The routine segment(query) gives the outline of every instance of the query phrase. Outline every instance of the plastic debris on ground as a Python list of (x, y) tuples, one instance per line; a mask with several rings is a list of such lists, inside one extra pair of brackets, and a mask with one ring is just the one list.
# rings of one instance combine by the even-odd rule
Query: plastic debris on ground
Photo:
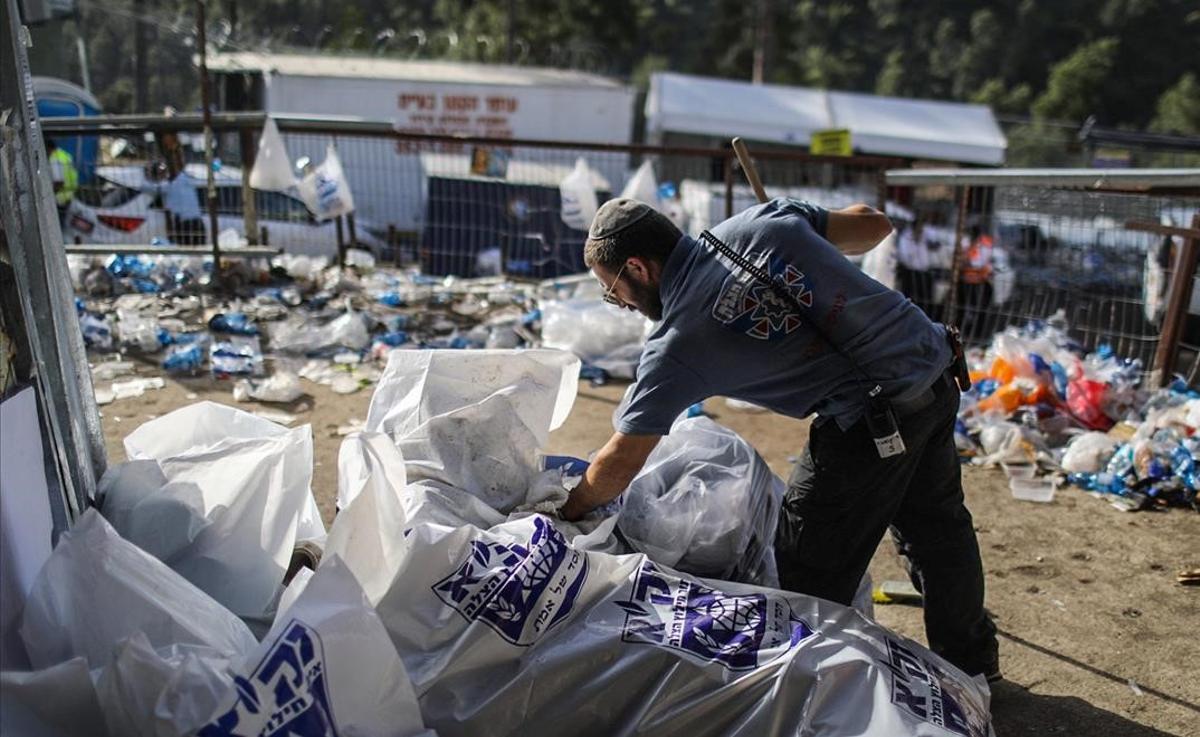
[(973, 387), (963, 396), (955, 438), (961, 453), (979, 465), (1004, 465), (1014, 497), (1031, 501), (1050, 502), (1063, 480), (1108, 499), (1116, 508), (1127, 511), (1178, 506), (1200, 510), (1197, 500), (1200, 478), (1196, 468), (1200, 452), (1200, 395), (1178, 379), (1167, 388), (1155, 389), (1142, 385), (1142, 362), (1122, 358), (1106, 343), (1089, 352), (1072, 337), (1061, 312), (1047, 320), (1008, 328), (996, 335), (987, 349), (968, 353)]
[[(623, 497), (574, 524), (555, 515), (587, 461), (543, 454), (549, 432), (565, 422), (576, 396), (580, 363), (574, 355), (551, 350), (395, 351), (377, 383), (363, 431), (346, 435), (338, 460), (338, 508), (315, 572), (300, 573), (284, 587), (284, 569), (295, 542), (314, 530), (309, 427), (287, 430), (221, 404), (197, 403), (145, 424), (125, 439), (129, 462), (112, 467), (101, 484), (101, 512), (89, 510), (55, 550), (26, 605), (22, 632), (35, 672), (0, 674), (7, 701), (74, 734), (331, 734), (389, 735), (558, 734), (587, 701), (579, 693), (603, 693), (604, 709), (590, 711), (578, 734), (651, 732), (726, 735), (821, 731), (879, 736), (931, 734), (946, 725), (969, 737), (991, 736), (988, 686), (852, 608), (751, 583), (768, 580), (769, 547), (782, 483), (737, 435), (702, 417), (682, 419), (651, 466)], [(707, 532), (690, 538), (655, 533), (670, 515), (636, 512), (677, 497)], [(48, 717), (31, 706), (50, 683), (61, 692), (59, 711)], [(732, 458), (712, 463), (712, 445), (731, 448)]]

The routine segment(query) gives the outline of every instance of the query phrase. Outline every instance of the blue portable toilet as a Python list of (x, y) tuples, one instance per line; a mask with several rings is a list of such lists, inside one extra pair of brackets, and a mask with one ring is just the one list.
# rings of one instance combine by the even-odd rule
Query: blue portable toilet
[[(63, 79), (34, 76), (33, 89), (39, 118), (98, 116), (101, 112), (101, 107), (93, 95), (81, 87)], [(99, 136), (70, 136), (66, 137), (52, 137), (57, 146), (67, 151), (72, 157), (79, 174), (80, 184), (88, 184), (93, 177), (98, 160)]]

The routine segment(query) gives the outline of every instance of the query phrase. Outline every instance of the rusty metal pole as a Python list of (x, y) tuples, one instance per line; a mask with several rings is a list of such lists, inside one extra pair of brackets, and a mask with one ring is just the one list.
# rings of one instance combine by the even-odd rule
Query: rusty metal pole
[(962, 250), (961, 243), (964, 231), (970, 193), (970, 187), (958, 186), (956, 190), (958, 204), (953, 247), (953, 253), (951, 271), (951, 278), (946, 303), (946, 310), (942, 317), (944, 322), (952, 325), (955, 321), (958, 300), (957, 295), (961, 269), (962, 257)]
[[(1167, 309), (1164, 316), (1163, 325), (1155, 357), (1153, 377), (1158, 386), (1165, 386), (1170, 382), (1178, 354), (1179, 343), (1184, 333), (1197, 265), (1200, 260), (1200, 238), (1188, 237), (1184, 241), (1175, 261), (1171, 279)], [(1193, 216), (1191, 227), (1200, 230), (1200, 213)]]
[(213, 272), (213, 282), (216, 287), (221, 287), (221, 264), (218, 240), (217, 197), (213, 167), (213, 139), (211, 113), (211, 98), (206, 55), (206, 8), (207, 0), (197, 0), (197, 18), (196, 25), (199, 54), (199, 62), (203, 125), (203, 137), (205, 153), (206, 181), (206, 198), (210, 229), (211, 244), (214, 263)]

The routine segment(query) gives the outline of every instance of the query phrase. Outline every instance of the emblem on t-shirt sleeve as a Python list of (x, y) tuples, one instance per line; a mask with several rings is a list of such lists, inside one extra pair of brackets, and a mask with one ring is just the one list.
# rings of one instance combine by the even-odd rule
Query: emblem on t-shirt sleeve
[[(791, 333), (800, 327), (803, 323), (793, 304), (783, 299), (776, 290), (746, 274), (733, 272), (726, 278), (712, 311), (713, 317), (722, 324), (756, 339), (773, 340)], [(772, 278), (806, 309), (813, 305), (813, 293), (807, 284), (805, 274), (793, 266), (778, 259), (771, 259), (768, 268)]]

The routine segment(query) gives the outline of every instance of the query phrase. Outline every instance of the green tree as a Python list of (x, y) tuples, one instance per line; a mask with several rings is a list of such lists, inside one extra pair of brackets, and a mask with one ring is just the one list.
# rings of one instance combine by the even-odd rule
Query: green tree
[(1107, 85), (1111, 84), (1111, 75), (1119, 41), (1115, 38), (1103, 38), (1079, 47), (1066, 58), (1052, 67), (1046, 89), (1033, 103), (1034, 116), (1043, 118), (1082, 121), (1097, 110)]
[(1200, 81), (1195, 73), (1187, 73), (1182, 76), (1176, 84), (1164, 92), (1158, 99), (1155, 110), (1155, 116), (1150, 126), (1153, 131), (1186, 135), (1200, 135)]

